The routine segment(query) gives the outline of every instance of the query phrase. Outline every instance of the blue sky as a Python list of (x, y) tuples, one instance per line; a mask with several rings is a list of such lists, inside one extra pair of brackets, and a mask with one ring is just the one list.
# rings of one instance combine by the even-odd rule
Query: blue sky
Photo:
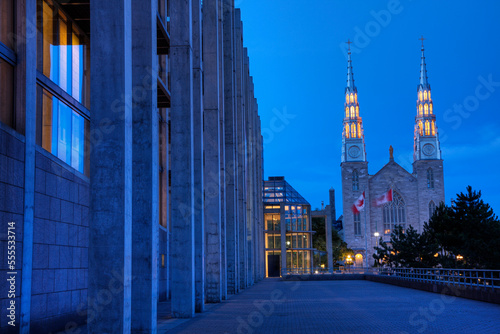
[(254, 80), (264, 136), (265, 177), (279, 175), (285, 177), (315, 208), (328, 201), (328, 188), (335, 187), (337, 213), (341, 213), (340, 161), (342, 121), (347, 62), (343, 47), (348, 38), (354, 41), (352, 58), (361, 116), (363, 120), (370, 174), (375, 174), (389, 159), (389, 146), (393, 145), (395, 161), (411, 172), (414, 121), (420, 60), (420, 36), (424, 35), (427, 67), (444, 162), (446, 203), (469, 185), (482, 191), (484, 200), (500, 215), (499, 167), (500, 163), (500, 40), (500, 1), (456, 1), (407, 0), (395, 1), (283, 0), (235, 0), (242, 11), (244, 42), (250, 57), (250, 71)]

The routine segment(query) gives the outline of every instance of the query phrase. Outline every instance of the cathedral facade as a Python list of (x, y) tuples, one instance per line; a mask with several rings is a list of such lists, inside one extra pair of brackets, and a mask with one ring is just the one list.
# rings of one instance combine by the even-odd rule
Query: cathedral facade
[[(343, 206), (343, 221), (344, 239), (350, 248), (354, 249), (356, 266), (370, 266), (374, 264), (373, 253), (380, 237), (385, 241), (389, 241), (395, 226), (400, 225), (405, 229), (410, 225), (422, 233), (424, 223), (430, 219), (437, 205), (445, 200), (443, 166), (438, 133), (431, 95), (431, 88), (427, 78), (424, 48), (422, 43), (420, 79), (417, 89), (417, 96), (414, 138), (413, 171), (409, 172), (394, 161), (392, 147), (390, 148), (389, 161), (385, 166), (374, 174), (369, 174), (362, 118), (360, 116), (357, 89), (354, 83), (351, 52), (348, 52), (347, 86), (345, 90), (341, 167)], [(392, 200), (377, 206), (375, 200), (388, 193), (392, 193)], [(352, 207), (355, 202), (361, 205), (360, 211)]]

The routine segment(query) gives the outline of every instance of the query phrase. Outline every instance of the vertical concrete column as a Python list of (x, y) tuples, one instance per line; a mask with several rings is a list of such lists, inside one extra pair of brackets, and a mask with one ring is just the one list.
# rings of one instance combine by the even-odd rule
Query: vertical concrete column
[(287, 271), (286, 250), (287, 250), (286, 243), (286, 231), (285, 210), (285, 205), (283, 202), (280, 206), (280, 216), (281, 248), (281, 274), (282, 276), (286, 275)]
[(172, 152), (171, 156), (172, 184), (172, 238), (171, 247), (172, 275), (171, 284), (172, 294), (171, 303), (173, 316), (181, 318), (193, 317), (195, 310), (195, 237), (194, 173), (194, 164), (193, 97), (193, 82), (192, 15), (193, 3), (201, 0), (172, 0), (170, 4), (171, 14), (171, 92), (171, 138)]
[(193, 107), (194, 154), (194, 183), (195, 209), (194, 213), (195, 219), (195, 308), (196, 312), (203, 312), (205, 307), (205, 240), (204, 205), (204, 176), (203, 153), (203, 83), (202, 48), (202, 20), (201, 5), (199, 1), (194, 1), (193, 6)]
[(225, 69), (224, 62), (224, 0), (218, 0), (218, 34), (219, 41), (218, 45), (219, 65), (219, 82), (220, 132), (220, 157), (221, 179), (221, 262), (221, 280), (222, 298), (223, 300), (227, 299), (227, 256), (226, 251), (227, 247), (226, 236), (227, 221), (226, 214), (226, 189), (225, 154), (225, 113), (224, 111), (225, 105), (224, 93), (225, 95), (224, 82), (225, 78), (224, 73)]
[(241, 14), (240, 9), (236, 8), (235, 13), (235, 67), (236, 89), (236, 117), (237, 139), (238, 171), (238, 184), (238, 230), (239, 266), (239, 284), (241, 290), (246, 287), (247, 260), (246, 223), (246, 187), (245, 166), (246, 162), (245, 147), (244, 111), (244, 83), (243, 60), (243, 50), (242, 29)]
[[(327, 262), (328, 268), (329, 273), (333, 273), (333, 257), (332, 250), (333, 252), (332, 245), (332, 223), (335, 218), (335, 194), (334, 189), (330, 189), (329, 192), (330, 205), (330, 209), (327, 213), (325, 224), (326, 241), (327, 253)], [(333, 217), (331, 216), (333, 211)], [(332, 208), (333, 205), (333, 210)]]
[(235, 100), (234, 87), (234, 59), (233, 24), (234, 0), (223, 0), (223, 45), (224, 67), (224, 133), (225, 157), (224, 161), (225, 165), (225, 216), (226, 264), (226, 282), (228, 294), (235, 294), (236, 270), (236, 228), (237, 218), (236, 179), (236, 149), (235, 109), (234, 104)]
[(203, 53), (204, 75), (204, 140), (205, 162), (205, 215), (206, 249), (206, 302), (215, 303), (222, 301), (221, 282), (222, 278), (221, 269), (221, 203), (220, 150), (221, 146), (220, 141), (219, 78), (219, 35), (218, 30), (219, 18), (219, 11), (218, 0), (204, 0), (203, 5)]
[(259, 198), (261, 199), (259, 203), (259, 218), (261, 221), (261, 228), (259, 232), (260, 233), (261, 243), (262, 246), (260, 250), (261, 264), (261, 278), (265, 277), (265, 249), (265, 244), (264, 223), (265, 225), (264, 216), (263, 189), (263, 180), (264, 176), (263, 163), (263, 137), (261, 133), (261, 121), (260, 116), (257, 116), (258, 120), (258, 157), (258, 168), (259, 172), (258, 176), (259, 184)]
[(251, 118), (252, 110), (252, 102), (253, 98), (251, 84), (252, 86), (251, 78), (249, 75), (249, 63), (248, 50), (245, 46), (243, 49), (244, 93), (244, 121), (245, 135), (245, 156), (246, 158), (244, 168), (245, 168), (246, 186), (246, 201), (245, 205), (246, 209), (246, 227), (247, 259), (246, 286), (249, 286), (253, 284), (253, 223), (253, 202), (252, 189), (253, 185), (252, 180), (252, 158), (251, 154), (252, 150), (252, 134), (253, 128)]
[[(89, 285), (88, 290), (89, 310), (88, 327), (89, 333), (131, 333), (131, 285), (132, 255), (132, 91), (132, 13), (130, 0), (114, 0), (104, 1), (92, 0), (90, 5), (92, 22), (91, 29), (92, 46), (91, 59), (91, 104), (92, 116), (90, 124), (90, 133), (101, 132), (101, 140), (92, 147), (90, 157), (90, 226), (89, 249)], [(112, 302), (97, 312), (94, 307), (94, 301), (102, 299), (103, 291), (107, 291), (112, 297)], [(105, 124), (110, 131), (100, 131), (101, 124)]]
[[(34, 212), (35, 170), (36, 117), (36, 65), (37, 59), (36, 4), (36, 0), (19, 0), (16, 6), (17, 20), (16, 31), (18, 38), (17, 45), (16, 88), (16, 107), (20, 113), (25, 115), (24, 124), (17, 124), (25, 129), (24, 184), (24, 219), (22, 225), (23, 236), (22, 243), (21, 299), (20, 311), (20, 333), (30, 333), (31, 309), (31, 290), (33, 259), (33, 234)], [(17, 222), (20, 226), (22, 222)]]
[(132, 333), (156, 333), (157, 327), (158, 275), (159, 185), (159, 118), (157, 106), (157, 86), (158, 58), (156, 54), (156, 14), (158, 6), (157, 0), (132, 0), (132, 81), (133, 91), (132, 100), (133, 104), (132, 117), (132, 159), (133, 163), (132, 180), (132, 275)]

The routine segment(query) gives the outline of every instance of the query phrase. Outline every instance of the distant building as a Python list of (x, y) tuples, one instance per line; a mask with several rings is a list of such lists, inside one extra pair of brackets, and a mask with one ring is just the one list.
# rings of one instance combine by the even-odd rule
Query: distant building
[[(443, 164), (431, 93), (431, 88), (427, 78), (424, 50), (422, 43), (420, 79), (417, 89), (417, 114), (415, 118), (414, 139), (414, 154), (413, 171), (410, 173), (394, 161), (392, 147), (390, 149), (390, 157), (388, 163), (375, 174), (369, 174), (362, 119), (360, 116), (357, 89), (354, 82), (350, 50), (348, 54), (348, 63), (347, 86), (345, 90), (345, 112), (343, 124), (341, 168), (342, 182), (344, 239), (355, 252), (356, 265), (360, 266), (373, 264), (373, 254), (376, 241), (375, 232), (388, 241), (395, 226), (400, 225), (406, 228), (410, 225), (421, 232), (424, 222), (429, 220), (436, 207), (445, 200), (444, 189)], [(380, 207), (373, 206), (373, 200), (388, 192), (391, 188), (393, 192), (393, 200)], [(353, 203), (364, 193), (365, 208), (355, 214), (352, 209)]]
[[(277, 277), (289, 273), (310, 273), (313, 267), (312, 257), (314, 249), (312, 246), (312, 234), (314, 233), (311, 229), (311, 208), (309, 202), (300, 195), (282, 176), (278, 177), (271, 177), (264, 181), (263, 198), (264, 205), (265, 237), (266, 277)], [(286, 257), (281, 255), (286, 253)]]

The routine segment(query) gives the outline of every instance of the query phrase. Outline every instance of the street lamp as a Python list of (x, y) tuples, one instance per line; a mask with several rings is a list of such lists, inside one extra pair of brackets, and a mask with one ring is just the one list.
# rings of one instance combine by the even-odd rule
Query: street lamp
[(376, 238), (376, 247), (378, 247), (378, 239), (380, 235), (379, 232), (375, 232), (374, 235)]
[(346, 262), (348, 270), (349, 272), (350, 266), (353, 262), (353, 258), (352, 260), (350, 253), (348, 256), (347, 254)]

